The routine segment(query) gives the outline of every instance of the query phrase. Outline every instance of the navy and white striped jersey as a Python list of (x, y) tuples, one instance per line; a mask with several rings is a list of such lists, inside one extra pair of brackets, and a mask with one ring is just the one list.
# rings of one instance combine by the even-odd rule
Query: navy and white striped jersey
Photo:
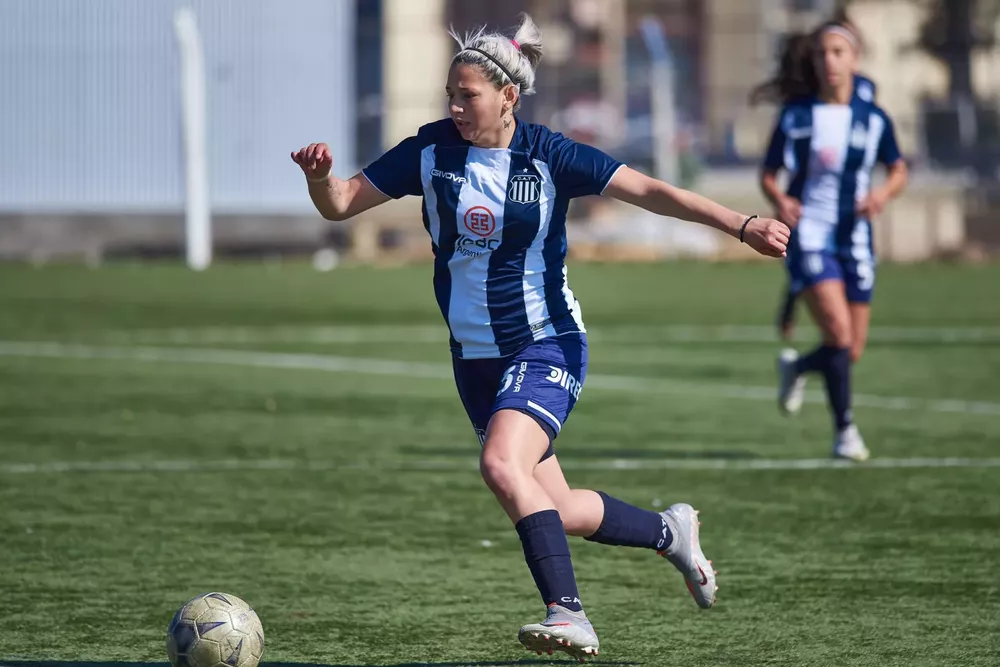
[(508, 356), (534, 341), (573, 332), (585, 332), (579, 305), (568, 285), (565, 261), (567, 250), (566, 216), (570, 198), (602, 193), (622, 164), (595, 148), (575, 142), (542, 126), (518, 122), (509, 148), (479, 148), (462, 139), (451, 118), (425, 125), (362, 171), (371, 184), (389, 197), (423, 196), (423, 222), (430, 236), (435, 260), (434, 287), (437, 301), (451, 332), (451, 349), (457, 357), (470, 359)]
[(802, 214), (790, 241), (789, 252), (824, 252), (847, 255), (859, 260), (873, 258), (870, 221), (856, 213), (857, 204), (867, 196), (871, 185), (871, 173), (877, 163), (891, 165), (901, 158), (891, 119), (874, 101), (874, 87), (868, 79), (859, 78), (856, 83), (856, 91), (849, 105), (824, 104), (812, 97), (787, 103), (782, 110), (765, 158), (764, 167), (773, 170), (784, 168), (789, 172), (788, 194), (802, 201)]

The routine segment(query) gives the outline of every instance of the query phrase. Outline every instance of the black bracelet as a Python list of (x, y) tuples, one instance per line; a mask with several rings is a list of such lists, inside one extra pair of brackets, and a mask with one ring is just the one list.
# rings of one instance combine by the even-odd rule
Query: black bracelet
[(755, 214), (748, 217), (744, 222), (741, 228), (739, 238), (741, 243), (744, 243), (744, 233), (746, 228), (750, 222), (754, 219), (758, 218), (758, 215)]

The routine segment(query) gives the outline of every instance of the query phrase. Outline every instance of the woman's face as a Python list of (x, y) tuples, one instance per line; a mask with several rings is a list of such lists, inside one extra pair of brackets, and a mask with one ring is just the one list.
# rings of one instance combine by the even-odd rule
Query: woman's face
[(852, 81), (858, 65), (858, 56), (856, 48), (847, 37), (834, 31), (827, 31), (821, 35), (814, 55), (816, 70), (819, 74), (821, 83), (824, 87), (833, 88), (838, 88)]
[(464, 140), (474, 143), (483, 135), (497, 131), (502, 123), (501, 116), (504, 109), (505, 98), (501, 89), (497, 89), (485, 76), (481, 68), (475, 65), (456, 63), (450, 70), (446, 87), (450, 114)]

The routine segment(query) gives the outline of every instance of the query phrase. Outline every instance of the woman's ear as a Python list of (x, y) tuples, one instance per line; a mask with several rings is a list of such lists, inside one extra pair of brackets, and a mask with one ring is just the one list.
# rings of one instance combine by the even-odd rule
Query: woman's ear
[(509, 84), (504, 87), (503, 93), (504, 101), (503, 107), (504, 109), (503, 114), (508, 110), (512, 110), (516, 105), (519, 95), (519, 91), (517, 86), (513, 84)]

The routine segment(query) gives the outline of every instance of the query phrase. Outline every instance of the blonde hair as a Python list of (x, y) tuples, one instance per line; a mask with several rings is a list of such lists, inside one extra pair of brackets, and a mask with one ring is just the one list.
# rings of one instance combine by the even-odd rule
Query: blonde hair
[(519, 16), (520, 22), (512, 38), (500, 32), (488, 32), (485, 26), (460, 36), (453, 29), (448, 32), (458, 44), (459, 50), (452, 59), (451, 65), (462, 64), (479, 66), (488, 79), (499, 89), (510, 83), (517, 87), (519, 95), (514, 107), (515, 112), (520, 108), (520, 95), (532, 95), (535, 91), (536, 68), (542, 57), (541, 32), (529, 15), (522, 12)]

